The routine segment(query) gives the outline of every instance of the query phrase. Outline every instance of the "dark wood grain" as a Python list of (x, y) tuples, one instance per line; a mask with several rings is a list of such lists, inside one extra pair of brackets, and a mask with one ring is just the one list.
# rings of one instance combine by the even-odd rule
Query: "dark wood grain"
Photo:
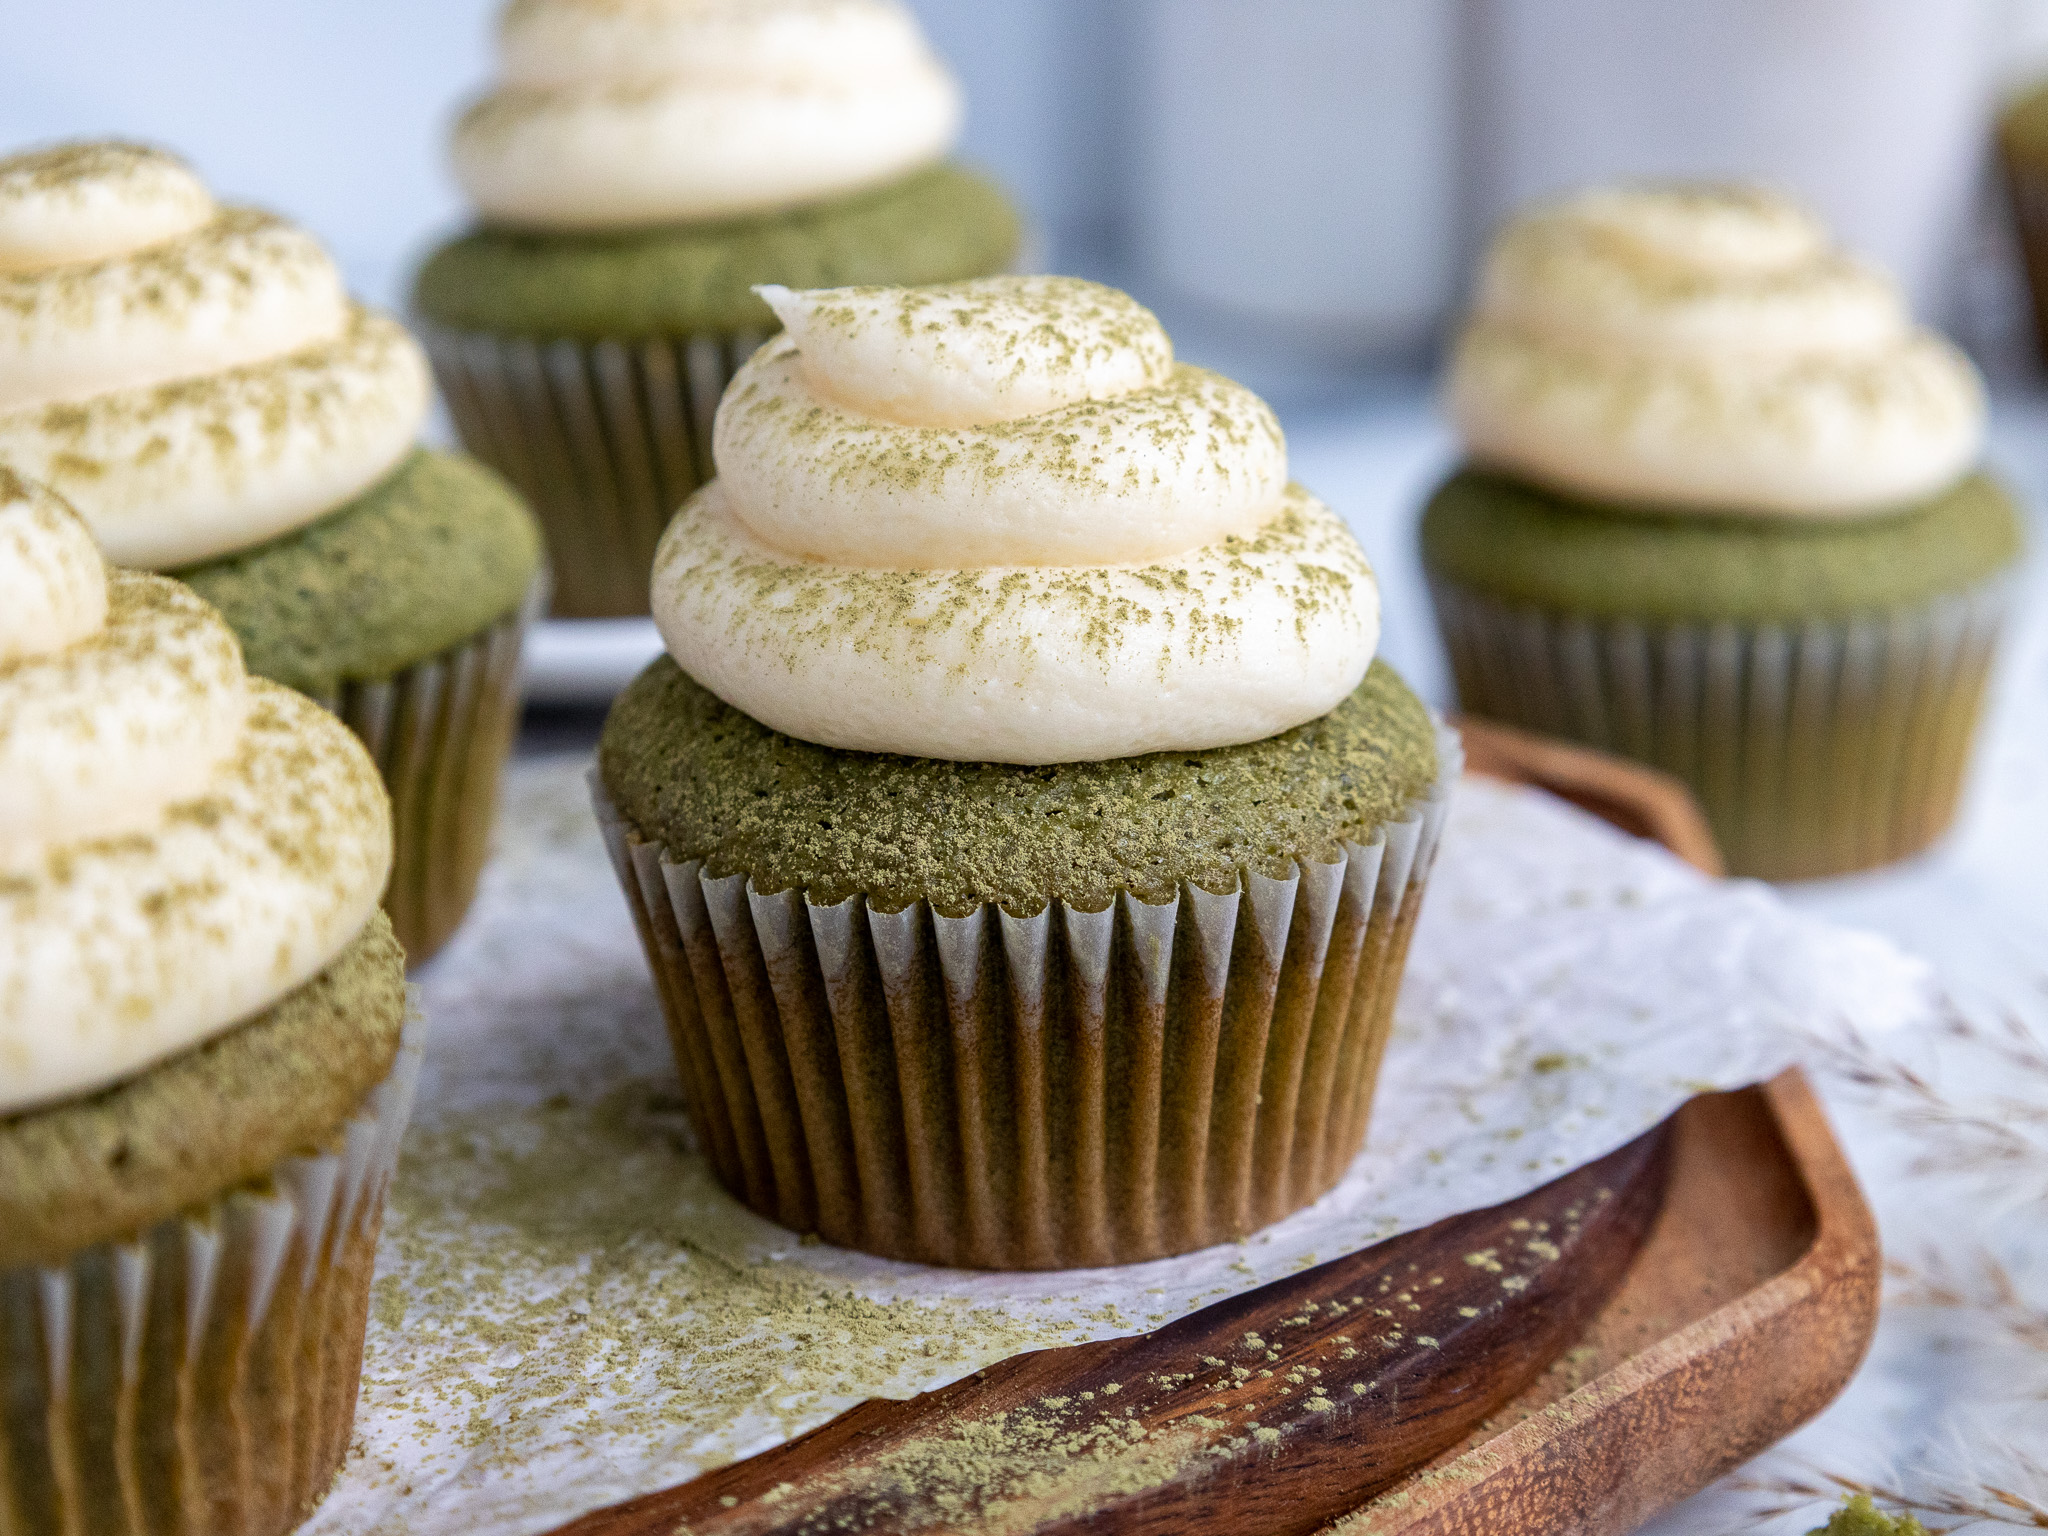
[(1869, 1344), (1878, 1311), (1881, 1257), (1875, 1224), (1813, 1093), (1796, 1068), (1757, 1088), (1696, 1098), (1675, 1116), (1671, 1178), (1663, 1210), (1633, 1271), (1569, 1355), (1470, 1438), (1335, 1527), (1344, 1536), (1620, 1536), (1754, 1456), (1820, 1411), (1852, 1377)]
[(939, 1391), (905, 1402), (870, 1401), (798, 1440), (668, 1490), (588, 1515), (563, 1530), (576, 1536), (756, 1536), (849, 1530), (1171, 1533), (1195, 1529), (1308, 1533), (1467, 1437), (1479, 1422), (1509, 1402), (1575, 1341), (1620, 1284), (1659, 1210), (1672, 1139), (1668, 1124), (1516, 1201), (1450, 1219), (1266, 1285), (1141, 1336), (1016, 1356)]

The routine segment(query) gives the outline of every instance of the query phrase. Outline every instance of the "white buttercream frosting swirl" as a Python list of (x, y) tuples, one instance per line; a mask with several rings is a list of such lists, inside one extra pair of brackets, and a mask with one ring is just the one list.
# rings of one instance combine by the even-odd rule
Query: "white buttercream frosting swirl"
[(0, 459), (61, 491), (84, 515), (112, 560), (166, 569), (230, 553), (305, 525), (376, 483), (408, 452), (428, 409), (428, 377), (423, 353), (396, 322), (351, 303), (331, 259), (313, 238), (280, 218), (252, 209), (217, 206), (188, 167), (160, 151), (122, 144), (80, 144), (0, 159)]
[(116, 141), (65, 144), (0, 162), (0, 272), (10, 272), (98, 261), (193, 234), (215, 216), (215, 204), (205, 185), (187, 166), (148, 147)]
[(1703, 185), (1594, 190), (1536, 210), (1508, 224), (1490, 249), (1450, 371), (1448, 405), (1473, 457), (1568, 491), (1615, 501), (1766, 516), (1854, 516), (1906, 504), (1943, 490), (1972, 466), (1982, 446), (1983, 388), (1967, 358), (1942, 338), (1913, 324), (1894, 282), (1832, 245), (1824, 228), (1796, 204), (1754, 188)]
[(52, 494), (0, 468), (0, 1116), (101, 1087), (202, 1042), (273, 1003), (339, 955), (374, 911), (391, 867), (390, 808), (374, 765), (348, 729), (306, 698), (245, 674), (237, 641), (218, 614), (182, 585), (159, 576), (105, 570), (82, 522)]
[(511, 0), (500, 21), (500, 81), (461, 115), (452, 151), (458, 178), (479, 212), (493, 223), (555, 229), (598, 229), (653, 225), (785, 208), (878, 184), (943, 157), (958, 133), (962, 111), (958, 89), (900, 0)]
[(718, 477), (683, 506), (657, 550), (652, 610), (676, 662), (725, 701), (784, 733), (836, 747), (961, 760), (1057, 763), (1237, 744), (1271, 735), (1327, 713), (1360, 683), (1378, 641), (1378, 588), (1361, 551), (1336, 515), (1287, 479), (1284, 439), (1268, 407), (1243, 386), (1176, 362), (1154, 316), (1119, 292), (1072, 279), (1004, 277), (919, 289), (765, 290), (788, 329), (739, 370), (713, 428)]
[(20, 483), (0, 479), (8, 498), (0, 502), (0, 667), (64, 649), (102, 629), (107, 611), (107, 592), (102, 560), (86, 527), (54, 498)]

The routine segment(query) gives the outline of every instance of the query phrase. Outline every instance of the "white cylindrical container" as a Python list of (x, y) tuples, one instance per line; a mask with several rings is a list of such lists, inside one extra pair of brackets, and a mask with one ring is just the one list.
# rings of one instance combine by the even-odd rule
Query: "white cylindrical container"
[(1454, 0), (1400, 0), (1399, 4), (1338, 4), (1316, 0), (1144, 0), (1134, 35), (1134, 156), (1128, 237), (1141, 271), (1164, 295), (1244, 319), (1276, 336), (1332, 353), (1408, 351), (1427, 342), (1441, 324), (1455, 288), (1458, 231), (1456, 197), (1458, 8)]
[(1941, 321), (1952, 313), (1957, 271), (1988, 142), (1991, 7), (1986, 0), (1717, 0), (1712, 4), (1646, 4), (1641, 0), (1479, 0), (1473, 68), (1476, 226), (1482, 230), (1525, 201), (1589, 182), (1646, 177), (1713, 177), (1764, 181), (1809, 202), (1849, 246), (1898, 274), (1919, 312)]

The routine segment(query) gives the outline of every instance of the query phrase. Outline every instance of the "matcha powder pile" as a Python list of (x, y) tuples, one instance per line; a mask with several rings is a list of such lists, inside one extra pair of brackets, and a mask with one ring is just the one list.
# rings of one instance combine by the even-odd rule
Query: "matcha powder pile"
[(636, 1085), (588, 1107), (558, 1101), (528, 1114), (457, 1116), (412, 1138), (388, 1219), (383, 1271), (375, 1287), (363, 1407), (411, 1421), (431, 1444), (425, 1465), (381, 1468), (408, 1495), (424, 1472), (486, 1492), (496, 1472), (616, 1446), (632, 1461), (673, 1460), (681, 1476), (783, 1440), (873, 1394), (879, 1383), (904, 1396), (991, 1358), (1072, 1339), (1072, 1330), (1016, 1323), (994, 1309), (961, 1303), (871, 1300), (802, 1265), (745, 1257), (762, 1226), (718, 1192), (705, 1162), (680, 1144), (681, 1118), (657, 1092)]

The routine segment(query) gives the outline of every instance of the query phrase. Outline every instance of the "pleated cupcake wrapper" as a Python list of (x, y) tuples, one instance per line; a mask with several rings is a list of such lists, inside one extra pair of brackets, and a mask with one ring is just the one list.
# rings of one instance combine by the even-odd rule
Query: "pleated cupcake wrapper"
[(1579, 617), (1509, 606), (1438, 577), (1431, 588), (1464, 710), (1543, 733), (1572, 739), (1656, 766), (1691, 785), (1735, 874), (1774, 879), (1821, 877), (1875, 866), (1913, 854), (1938, 838), (1953, 821), (1986, 682), (2011, 589), (2002, 579), (1932, 603), (1859, 617), (1795, 624), (1658, 624)]
[(542, 520), (555, 582), (552, 613), (561, 618), (645, 616), (655, 545), (682, 500), (713, 475), (712, 422), (722, 392), (736, 370), (767, 337), (764, 331), (625, 341), (538, 340), (453, 331), (427, 324), (418, 326), (464, 446), (515, 484)]
[(1361, 1146), (1405, 953), (1462, 755), (1455, 734), (1439, 728), (1440, 780), (1367, 844), (1344, 843), (1335, 863), (1302, 863), (1282, 879), (1253, 873), (1227, 894), (1190, 886), (1156, 906), (1125, 893), (1100, 913), (1057, 902), (1023, 919), (991, 903), (954, 918), (921, 903), (886, 913), (859, 896), (824, 906), (791, 891), (765, 896), (743, 875), (708, 877), (701, 860), (676, 859), (625, 822), (593, 775), (598, 816), (657, 980), (693, 1123), (720, 1180), (751, 1208), (794, 1229), (884, 1256), (948, 1265), (1042, 1269), (1124, 1262), (1191, 1250), (1249, 1233), (1312, 1201), (1335, 1182)]
[(91, 1536), (263, 1536), (288, 1530), (324, 1495), (349, 1446), (381, 1212), (410, 1108), (420, 1060), (421, 1026), (408, 1026), (394, 1070), (336, 1136), (333, 1151), (284, 1161), (261, 1182), (159, 1224), (133, 1241), (88, 1248), (61, 1265), (0, 1272), (0, 1531)]
[(394, 862), (384, 905), (410, 964), (419, 964), (438, 950), (460, 923), (473, 898), (488, 850), (502, 770), (510, 750), (520, 711), (520, 663), (525, 630), (546, 604), (545, 580), (537, 582), (522, 607), (471, 638), (386, 678), (372, 682), (346, 681), (339, 691), (319, 698), (362, 739), (381, 772), (394, 806)]

